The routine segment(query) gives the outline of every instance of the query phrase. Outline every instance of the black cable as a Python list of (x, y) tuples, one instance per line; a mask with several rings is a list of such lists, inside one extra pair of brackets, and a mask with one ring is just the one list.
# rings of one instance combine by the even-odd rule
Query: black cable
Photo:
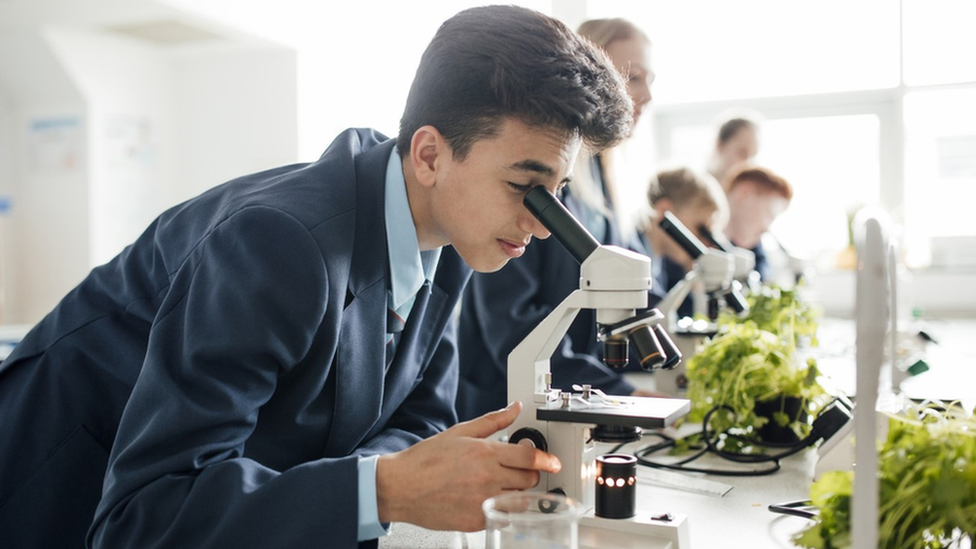
[[(785, 448), (782, 452), (773, 455), (765, 454), (745, 454), (726, 451), (716, 447), (720, 433), (712, 435), (708, 428), (711, 417), (718, 411), (724, 409), (735, 412), (729, 405), (717, 405), (707, 412), (702, 422), (702, 430), (685, 438), (701, 436), (702, 446), (689, 456), (671, 463), (664, 463), (648, 459), (649, 455), (677, 445), (677, 440), (661, 433), (652, 433), (663, 441), (647, 445), (635, 451), (634, 455), (640, 464), (651, 467), (688, 472), (695, 472), (723, 476), (762, 476), (774, 473), (781, 468), (780, 459), (796, 454), (814, 443), (819, 438), (813, 434), (797, 442), (787, 445), (762, 442), (725, 433), (727, 437), (734, 437), (758, 446)], [(726, 469), (691, 467), (686, 465), (708, 453), (712, 453), (722, 458), (736, 463), (751, 464), (772, 463), (770, 467), (759, 469)]]
[(802, 500), (769, 505), (768, 510), (772, 512), (786, 515), (795, 516), (811, 520), (814, 520), (818, 515), (817, 509), (813, 507), (811, 500)]
[(685, 465), (709, 452), (708, 448), (703, 448), (690, 456), (678, 462), (672, 463), (664, 463), (650, 460), (646, 457), (651, 454), (653, 449), (642, 448), (634, 452), (635, 456), (640, 464), (650, 467), (685, 472), (693, 472), (709, 474), (721, 476), (762, 476), (771, 474), (779, 470), (781, 466), (777, 460), (772, 460), (773, 465), (765, 469), (753, 469), (741, 470), (693, 467)]

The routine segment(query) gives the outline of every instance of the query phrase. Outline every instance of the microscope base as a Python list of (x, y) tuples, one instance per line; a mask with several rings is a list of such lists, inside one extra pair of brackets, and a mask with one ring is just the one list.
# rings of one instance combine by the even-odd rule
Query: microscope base
[(579, 520), (579, 549), (600, 549), (608, 547), (623, 549), (687, 549), (691, 546), (687, 515), (673, 514), (670, 521), (651, 519), (648, 512), (639, 510), (635, 517), (628, 519), (608, 519), (594, 516), (592, 509)]

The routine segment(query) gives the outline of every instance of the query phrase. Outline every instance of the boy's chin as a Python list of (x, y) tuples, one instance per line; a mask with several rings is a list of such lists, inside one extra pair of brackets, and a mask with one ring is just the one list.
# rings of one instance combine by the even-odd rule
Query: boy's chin
[(469, 261), (465, 260), (469, 267), (476, 272), (485, 274), (497, 272), (498, 271), (507, 265), (511, 258), (502, 258), (494, 260), (489, 260), (483, 258), (477, 261)]

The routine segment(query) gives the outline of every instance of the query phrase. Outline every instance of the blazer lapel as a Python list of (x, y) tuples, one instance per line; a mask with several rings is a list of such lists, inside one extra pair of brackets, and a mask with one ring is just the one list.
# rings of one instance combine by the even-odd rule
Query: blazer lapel
[(382, 406), (385, 358), (386, 306), (386, 293), (385, 284), (377, 283), (359, 293), (344, 311), (335, 367), (336, 387), (334, 418), (327, 447), (327, 455), (347, 455), (353, 451), (380, 418)]
[(444, 312), (447, 296), (438, 286), (426, 282), (418, 294), (397, 347), (394, 359), (386, 375), (383, 405), (385, 411), (389, 411), (399, 406), (416, 384), (422, 369), (430, 355), (430, 348), (436, 338), (440, 337), (441, 316)]
[(382, 413), (386, 333), (386, 313), (388, 278), (388, 258), (384, 209), (384, 193), (386, 165), (394, 144), (392, 140), (371, 148), (356, 158), (356, 229), (345, 307), (343, 311), (335, 365), (336, 385), (334, 418), (326, 448), (327, 455), (346, 455), (352, 452), (379, 419)]

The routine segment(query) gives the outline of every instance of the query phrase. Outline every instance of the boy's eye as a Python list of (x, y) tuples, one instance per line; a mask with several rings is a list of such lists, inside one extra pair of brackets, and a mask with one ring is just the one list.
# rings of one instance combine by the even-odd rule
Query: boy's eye
[(531, 185), (522, 185), (510, 182), (507, 184), (514, 190), (521, 193), (526, 193), (531, 189)]

